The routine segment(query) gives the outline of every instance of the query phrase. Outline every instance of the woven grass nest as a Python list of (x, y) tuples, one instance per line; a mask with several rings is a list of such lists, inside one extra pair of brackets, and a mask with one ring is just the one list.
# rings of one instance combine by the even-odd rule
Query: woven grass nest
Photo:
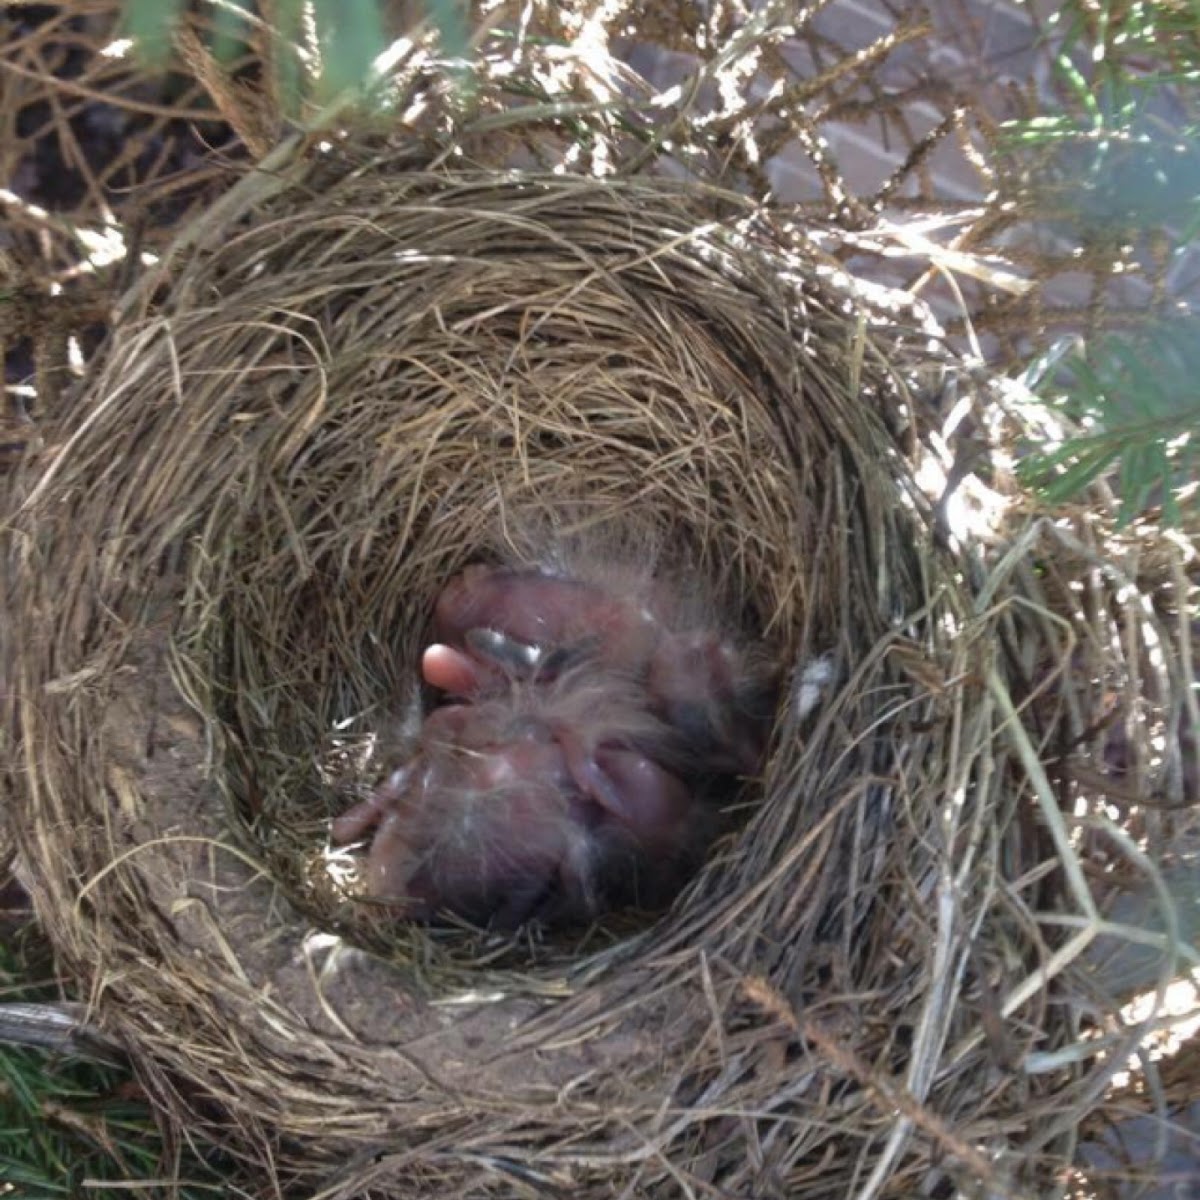
[[(1089, 723), (1121, 666), (1049, 611), (1071, 592), (1055, 564), (1024, 572), (1052, 535), (1032, 532), (993, 576), (966, 569), (912, 478), (925, 401), (913, 382), (954, 361), (912, 314), (871, 299), (807, 240), (734, 197), (665, 183), (395, 170), (385, 161), (318, 169), (287, 186), (248, 181), (133, 295), (100, 370), (15, 490), (7, 576), (12, 720), (20, 739), (6, 809), (44, 923), (103, 1026), (128, 1041), (153, 1099), (181, 1131), (203, 1126), (278, 1182), (327, 1196), (942, 1196), (981, 1180), (993, 1195), (1037, 1195), (1070, 1158), (1076, 1125), (1106, 1067), (1077, 1054), (1026, 1071), (1025, 1058), (1077, 1043), (1086, 1020), (1065, 999), (1086, 966), (1071, 927), (1040, 924), (1034, 910), (1076, 914), (1093, 902), (1053, 823), (1036, 817), (1040, 755)], [(524, 934), (514, 942), (383, 919), (343, 887), (347, 857), (329, 853), (328, 825), (381, 767), (368, 751), (405, 702), (438, 588), (463, 564), (497, 555), (517, 514), (558, 532), (567, 512), (576, 524), (638, 529), (747, 621), (788, 670), (768, 765), (738, 796), (739, 823), (668, 912), (652, 922), (611, 922), (578, 941)], [(1142, 672), (1140, 720), (1172, 718), (1172, 666)], [(829, 664), (833, 682), (811, 712), (802, 688), (813, 661)], [(1136, 643), (1141, 617), (1113, 608), (1088, 619), (1125, 627)]]

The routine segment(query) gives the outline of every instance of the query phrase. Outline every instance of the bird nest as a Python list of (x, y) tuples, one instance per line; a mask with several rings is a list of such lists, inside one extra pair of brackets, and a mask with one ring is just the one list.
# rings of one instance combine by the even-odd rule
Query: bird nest
[[(956, 362), (915, 307), (851, 280), (801, 232), (733, 196), (658, 182), (398, 170), (384, 159), (311, 163), (289, 183), (252, 175), (186, 235), (126, 306), (106, 357), (63, 424), (14, 484), (7, 571), (9, 713), (20, 747), (7, 778), (9, 818), (42, 920), (103, 1025), (126, 1040), (161, 1111), (321, 1195), (945, 1195), (975, 1179), (996, 1195), (1044, 1194), (1134, 1032), (1114, 1036), (1091, 954), (1113, 932), (1084, 860), (1115, 877), (1144, 868), (1129, 831), (1063, 808), (1086, 789), (1069, 765), (1085, 750), (1096, 774), (1170, 799), (1185, 783), (1171, 741), (1183, 713), (1178, 664), (1145, 649), (1169, 640), (1179, 561), (1157, 541), (1131, 577), (1109, 567), (1083, 518), (969, 545), (946, 526), (949, 500), (998, 496), (972, 476), (937, 506), (916, 482), (937, 458), (929, 421)], [(619, 534), (752, 630), (782, 666), (785, 680), (765, 769), (730, 801), (737, 820), (665, 915), (613, 917), (584, 932), (496, 934), (395, 920), (355, 894), (353, 856), (329, 846), (329, 826), (386, 768), (388, 734), (410, 705), (434, 599), (463, 564), (529, 553), (530, 528), (553, 541)], [(1165, 845), (1171, 817), (1157, 814), (1150, 829)]]

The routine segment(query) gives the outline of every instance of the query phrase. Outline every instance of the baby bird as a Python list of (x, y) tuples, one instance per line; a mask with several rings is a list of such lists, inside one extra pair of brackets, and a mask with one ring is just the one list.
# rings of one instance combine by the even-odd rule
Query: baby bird
[(430, 919), (443, 910), (497, 928), (514, 928), (534, 916), (549, 924), (585, 921), (619, 906), (661, 907), (677, 893), (717, 830), (713, 782), (758, 770), (769, 731), (777, 677), (758, 658), (716, 629), (686, 626), (660, 585), (648, 602), (578, 580), (535, 570), (473, 565), (451, 580), (436, 601), (432, 642), (423, 653), (421, 671), (426, 684), (449, 698), (425, 718), (414, 757), (364, 801), (333, 821), (333, 841), (342, 844), (372, 834), (364, 878), (368, 892), (414, 919)]
[(460, 697), (477, 696), (514, 676), (548, 678), (572, 663), (591, 662), (603, 670), (622, 672), (644, 684), (647, 703), (675, 732), (696, 772), (752, 774), (761, 763), (773, 715), (779, 675), (767, 662), (711, 628), (674, 628), (669, 604), (660, 590), (652, 608), (592, 585), (540, 572), (475, 564), (449, 583), (436, 604), (434, 631), (439, 641), (426, 651), (423, 668), (427, 683)]
[(370, 797), (333, 821), (333, 842), (348, 843), (374, 831), (364, 878), (370, 895), (396, 903), (407, 917), (427, 920), (442, 910), (499, 928), (513, 928), (535, 915), (552, 923), (587, 921), (608, 908), (630, 903), (654, 906), (679, 884), (688, 848), (697, 844), (691, 789), (641, 748), (662, 741), (661, 725), (620, 679), (568, 671), (550, 685), (519, 684), (507, 695), (435, 709), (423, 724), (417, 754)]
[(448, 584), (436, 603), (433, 631), (438, 641), (462, 647), (473, 631), (492, 630), (519, 644), (547, 650), (586, 650), (603, 667), (635, 674), (644, 667), (661, 633), (661, 620), (649, 609), (585, 583), (532, 569), (518, 569), (472, 564)]

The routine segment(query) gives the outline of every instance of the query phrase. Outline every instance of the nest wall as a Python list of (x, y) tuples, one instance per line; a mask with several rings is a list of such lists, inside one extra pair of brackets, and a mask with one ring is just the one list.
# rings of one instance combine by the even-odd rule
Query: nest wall
[[(913, 309), (872, 300), (802, 237), (732, 195), (659, 183), (401, 170), (379, 159), (321, 164), (265, 200), (253, 176), (141, 285), (71, 420), (15, 490), (5, 600), (20, 635), (6, 644), (21, 755), (7, 778), (9, 824), (27, 861), (37, 907), (69, 969), (89, 984), (97, 1017), (141, 1052), (141, 1074), (162, 1108), (322, 1195), (563, 1194), (941, 1195), (968, 1177), (1030, 1195), (1070, 1157), (1076, 1107), (1108, 1068), (1069, 1057), (1038, 1074), (1015, 1069), (1024, 1052), (1074, 1043), (1081, 1017), (1056, 1000), (1067, 939), (1039, 927), (1033, 910), (1086, 904), (1054, 838), (1029, 819), (1027, 781), (1042, 747), (1021, 740), (1004, 640), (1021, 642), (1022, 679), (1042, 679), (1061, 653), (1052, 624), (1011, 602), (1013, 563), (985, 586), (947, 546), (912, 474), (928, 366), (955, 366)], [(436, 591), (464, 563), (495, 552), (517, 515), (632, 529), (738, 609), (788, 667), (769, 765), (742, 797), (745, 819), (666, 916), (648, 928), (610, 930), (581, 946), (509, 945), (379, 921), (342, 888), (326, 847), (328, 821), (363, 783), (360, 753), (407, 693)], [(814, 713), (800, 716), (805, 669), (824, 655), (838, 678)], [(1038, 720), (1087, 722), (1091, 692)]]

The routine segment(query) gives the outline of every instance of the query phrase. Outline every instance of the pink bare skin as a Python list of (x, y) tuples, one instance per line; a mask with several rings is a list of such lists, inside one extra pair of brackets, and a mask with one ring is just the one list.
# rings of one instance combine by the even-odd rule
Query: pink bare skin
[(367, 799), (335, 820), (331, 836), (338, 844), (374, 832), (364, 874), (367, 893), (402, 906), (405, 916), (427, 920), (443, 909), (471, 919), (509, 925), (527, 918), (544, 894), (557, 886), (574, 900), (585, 902), (591, 887), (586, 860), (586, 834), (571, 809), (570, 781), (561, 752), (544, 728), (506, 729), (496, 737), (476, 710), (444, 707), (427, 720), (418, 755)]
[(398, 905), (410, 918), (429, 919), (444, 909), (480, 923), (512, 928), (533, 916), (570, 920), (589, 919), (608, 906), (626, 903), (658, 905), (671, 898), (714, 829), (712, 808), (695, 797), (713, 779), (756, 771), (764, 754), (775, 690), (775, 674), (711, 628), (672, 629), (670, 597), (660, 588), (651, 606), (589, 583), (530, 570), (474, 565), (450, 581), (436, 603), (433, 643), (424, 652), (420, 671), (427, 685), (455, 699), (426, 717), (414, 758), (361, 803), (334, 820), (332, 834), (335, 844), (371, 837), (364, 878), (368, 894)]
[(436, 603), (434, 627), (437, 641), (464, 647), (472, 630), (491, 629), (520, 644), (546, 648), (591, 647), (593, 658), (604, 667), (635, 674), (644, 669), (660, 633), (660, 622), (653, 614), (632, 601), (613, 596), (592, 585), (532, 570), (515, 570), (474, 563), (449, 582)]
[(692, 795), (682, 781), (632, 746), (633, 739), (652, 733), (658, 725), (645, 711), (631, 711), (625, 681), (574, 674), (549, 686), (526, 687), (505, 698), (436, 709), (425, 722), (417, 755), (369, 797), (333, 822), (333, 842), (342, 843), (373, 834), (364, 877), (369, 895), (400, 904), (406, 916), (427, 920), (443, 909), (478, 922), (509, 929), (538, 913), (569, 921), (588, 919), (630, 891), (629, 880), (655, 869), (664, 876), (663, 860), (689, 831)]
[(709, 630), (664, 635), (651, 660), (646, 685), (654, 710), (675, 729), (696, 760), (717, 773), (752, 774), (760, 767), (773, 719), (777, 681), (775, 671), (753, 664), (750, 657)]
[(676, 730), (698, 770), (720, 773), (753, 773), (761, 763), (771, 722), (777, 683), (776, 673), (752, 662), (750, 656), (709, 628), (674, 632), (662, 619), (632, 601), (609, 594), (597, 586), (529, 570), (519, 571), (477, 564), (467, 568), (448, 585), (436, 604), (435, 633), (445, 641), (427, 649), (422, 669), (427, 683), (454, 696), (472, 698), (502, 687), (507, 679), (552, 676), (556, 662), (590, 661), (603, 670), (617, 670), (644, 681), (647, 703)]

